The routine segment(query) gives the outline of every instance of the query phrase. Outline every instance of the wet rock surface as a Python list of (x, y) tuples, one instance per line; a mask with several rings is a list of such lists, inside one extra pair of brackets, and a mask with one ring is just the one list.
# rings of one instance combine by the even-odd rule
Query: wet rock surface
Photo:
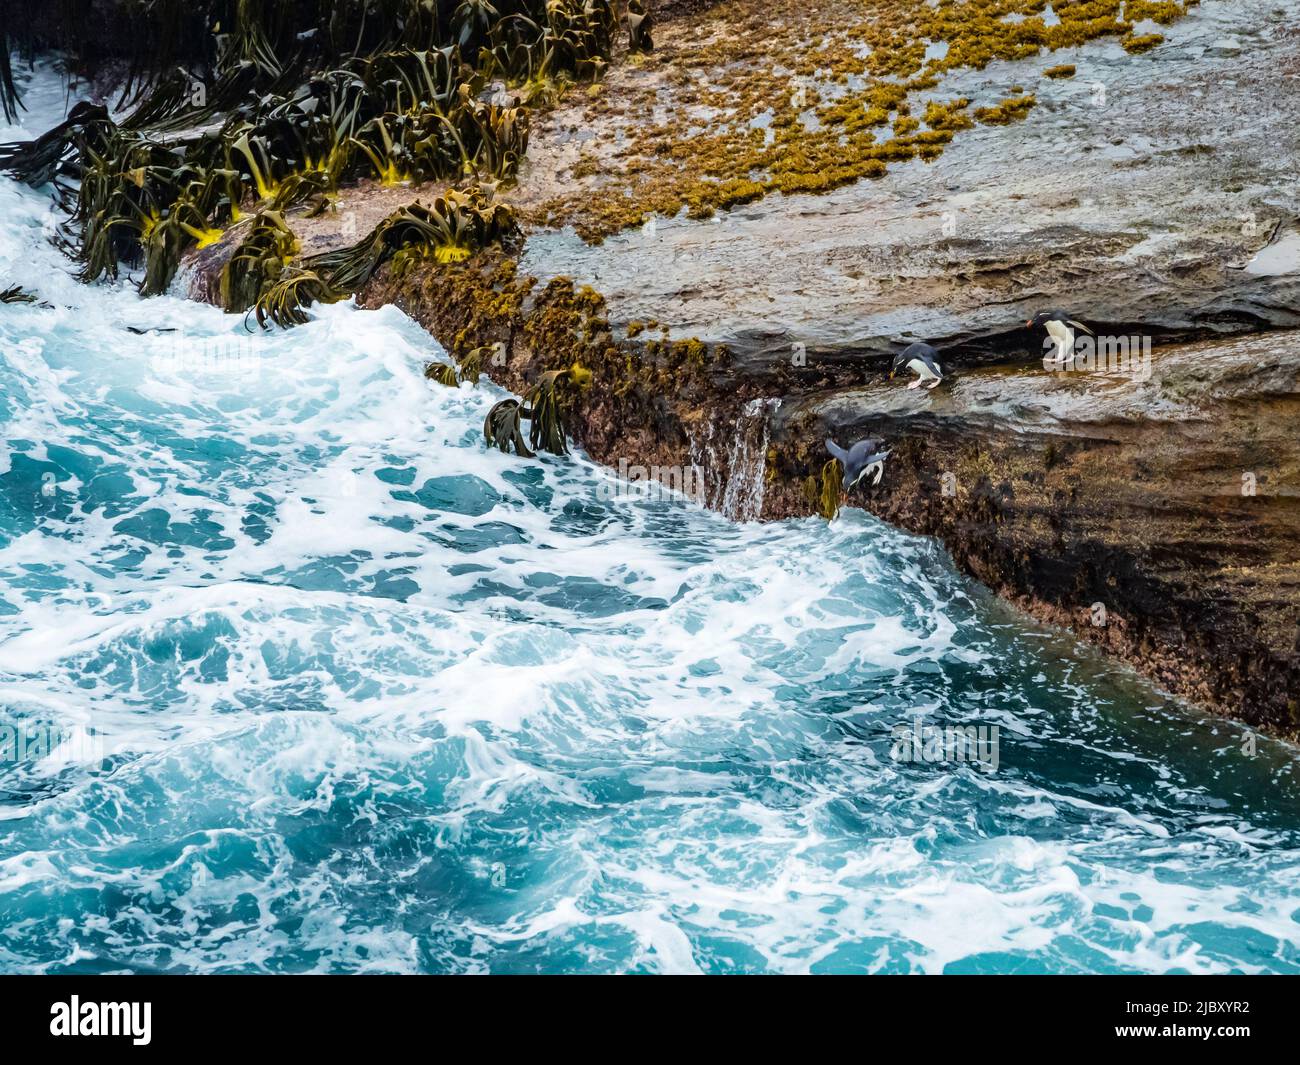
[[(948, 77), (944, 94), (1034, 84), (1039, 104), (1022, 123), (963, 134), (936, 162), (893, 166), (885, 177), (819, 196), (772, 196), (704, 222), (672, 218), (588, 246), (570, 232), (534, 233), (520, 265), (532, 275), (570, 274), (605, 293), (613, 326), (647, 319), (728, 347), (733, 357), (716, 371), (717, 408), (698, 412), (696, 433), (762, 437), (766, 448), (749, 506), (767, 519), (810, 513), (827, 434), (844, 446), (874, 435), (894, 449), (882, 483), (847, 500), (905, 528), (942, 539), (959, 565), (1020, 606), (1108, 649), (1179, 694), (1284, 735), (1300, 732), (1300, 335), (1290, 333), (1200, 344), (1179, 341), (1300, 326), (1300, 190), (1292, 170), (1300, 149), (1297, 4), (1229, 3), (1208, 0), (1164, 32), (1167, 43), (1139, 58), (1112, 40)], [(1138, 368), (1048, 373), (1037, 360), (1043, 338), (1022, 327), (1034, 311), (1062, 305), (1110, 337), (1159, 345)], [(881, 380), (892, 354), (918, 338), (935, 344), (959, 374), (933, 394)], [(1075, 63), (1073, 80), (1038, 80), (1036, 68)], [(753, 463), (724, 475), (755, 482)]]
[[(908, 341), (926, 339), (960, 362), (995, 361), (1027, 345), (1017, 325), (1037, 310), (1063, 302), (1100, 330), (1125, 333), (1139, 327), (1165, 340), (1300, 325), (1300, 263), (1269, 275), (1246, 269), (1252, 258), (1287, 234), (1300, 209), (1294, 162), (1300, 154), (1297, 3), (1206, 0), (1163, 32), (1167, 41), (1149, 55), (1132, 56), (1114, 39), (947, 75), (933, 96), (985, 98), (1030, 85), (1039, 102), (1024, 121), (1005, 127), (980, 127), (960, 135), (936, 162), (892, 165), (886, 176), (818, 196), (771, 196), (703, 222), (667, 218), (589, 246), (570, 231), (534, 233), (521, 265), (541, 277), (566, 274), (598, 286), (608, 299), (613, 323), (657, 319), (684, 335), (728, 343), (747, 372), (760, 374), (789, 361), (795, 343), (833, 368), (873, 369)], [(560, 108), (538, 130), (518, 198), (544, 198), (582, 136)], [(1042, 79), (1041, 71), (1062, 62), (1076, 65), (1069, 80)], [(1221, 41), (1229, 36), (1243, 45), (1240, 54), (1222, 55)], [(664, 29), (684, 36), (697, 29), (689, 18)]]
[(893, 453), (880, 486), (856, 490), (846, 501), (914, 532), (940, 537), (961, 567), (1033, 615), (1068, 627), (1122, 657), (1178, 694), (1218, 708), (1231, 716), (1293, 736), (1300, 728), (1300, 367), (1300, 333), (1281, 333), (1157, 349), (1149, 363), (1047, 371), (1041, 364), (965, 370), (931, 393), (883, 384), (808, 396), (781, 404), (770, 431), (778, 462), (791, 461), (791, 475), (775, 477), (765, 503), (768, 514), (803, 513), (808, 503), (793, 477), (825, 455), (814, 442), (830, 435), (843, 446), (867, 437), (883, 438)]

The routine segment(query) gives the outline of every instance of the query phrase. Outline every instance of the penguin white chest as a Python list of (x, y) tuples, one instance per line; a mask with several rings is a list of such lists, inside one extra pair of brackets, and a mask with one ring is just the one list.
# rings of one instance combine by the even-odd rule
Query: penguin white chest
[(939, 380), (938, 376), (934, 373), (926, 363), (919, 359), (913, 358), (907, 365), (908, 369), (915, 373), (922, 380)]
[(1063, 358), (1072, 353), (1074, 346), (1074, 331), (1063, 322), (1055, 321), (1048, 321), (1045, 325), (1046, 330), (1050, 337), (1055, 341), (1059, 357)]

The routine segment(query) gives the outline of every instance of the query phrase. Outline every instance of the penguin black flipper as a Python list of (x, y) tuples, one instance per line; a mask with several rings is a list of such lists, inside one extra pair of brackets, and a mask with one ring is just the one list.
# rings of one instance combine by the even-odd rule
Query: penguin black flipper
[(1066, 319), (1067, 324), (1073, 328), (1081, 330), (1089, 335), (1095, 336), (1096, 334), (1088, 327), (1082, 323), (1072, 319)]
[(842, 464), (846, 464), (849, 458), (849, 453), (845, 450), (841, 448), (830, 438), (826, 438), (825, 443), (827, 449), (830, 454)]

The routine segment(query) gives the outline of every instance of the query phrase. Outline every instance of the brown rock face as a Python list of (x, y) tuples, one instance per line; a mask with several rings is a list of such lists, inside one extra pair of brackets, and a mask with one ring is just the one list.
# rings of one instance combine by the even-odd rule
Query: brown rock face
[(1300, 334), (1291, 333), (1157, 349), (1149, 363), (1048, 372), (1039, 365), (961, 372), (930, 394), (880, 384), (857, 391), (808, 396), (781, 407), (772, 433), (777, 465), (790, 461), (791, 476), (777, 476), (765, 507), (770, 514), (806, 512), (807, 503), (793, 478), (821, 458), (817, 441), (827, 434), (843, 445), (868, 437), (882, 438), (893, 451), (881, 485), (857, 490), (845, 500), (906, 529), (941, 538), (961, 567), (1034, 615), (1066, 626), (1122, 657), (1171, 690), (1256, 725), (1293, 735), (1300, 729), (1300, 368)]
[(1151, 349), (1142, 336), (1127, 338), (1128, 348), (1049, 370), (1040, 363), (958, 370), (933, 392), (879, 379), (862, 389), (812, 389), (777, 400), (766, 398), (725, 350), (613, 341), (600, 296), (563, 280), (544, 285), (516, 275), (512, 260), (491, 256), (395, 282), (385, 272), (362, 297), (367, 305), (395, 302), (460, 354), (479, 345), (499, 345), (500, 357), (483, 364), (490, 377), (519, 393), (543, 371), (581, 362), (594, 378), (573, 409), (570, 431), (592, 458), (610, 465), (701, 467), (708, 504), (735, 517), (777, 519), (815, 512), (827, 436), (846, 447), (864, 438), (879, 438), (890, 453), (880, 485), (858, 487), (841, 499), (907, 530), (941, 539), (959, 566), (1029, 613), (1068, 628), (1120, 657), (1177, 694), (1283, 736), (1300, 734), (1300, 347), (1300, 332), (1277, 333)]
[[(616, 330), (630, 320), (655, 320), (730, 349), (732, 358), (713, 368), (714, 402), (668, 403), (686, 428), (674, 446), (678, 462), (700, 455), (699, 439), (749, 442), (712, 451), (715, 479), (747, 486), (713, 500), (736, 516), (786, 517), (814, 510), (826, 434), (844, 445), (874, 435), (894, 450), (882, 483), (852, 501), (902, 528), (941, 538), (961, 566), (1019, 605), (1106, 647), (1180, 694), (1282, 734), (1300, 732), (1300, 458), (1298, 454), (1300, 337), (1293, 333), (1171, 348), (1179, 341), (1300, 326), (1300, 191), (1290, 170), (1299, 153), (1293, 35), (1272, 16), (1273, 4), (1248, 2), (1199, 8), (1167, 30), (1162, 48), (1139, 59), (1115, 44), (1089, 45), (1071, 54), (1075, 78), (1033, 82), (1039, 104), (1023, 123), (965, 133), (935, 162), (893, 166), (885, 177), (819, 196), (770, 196), (704, 222), (668, 218), (588, 246), (570, 232), (533, 234), (520, 267), (542, 278), (563, 273), (600, 287)], [(1047, 373), (1038, 362), (1043, 338), (1022, 325), (1035, 311), (1062, 305), (1107, 337), (1158, 343), (1144, 371)], [(574, 130), (562, 108), (543, 125), (519, 196), (545, 198), (574, 155)], [(958, 374), (933, 394), (883, 384), (881, 372), (906, 342), (932, 342)], [(943, 87), (975, 98), (1029, 79), (1061, 57), (1047, 56), (950, 76)], [(608, 462), (640, 443), (605, 439), (592, 455)], [(596, 196), (615, 192), (598, 172), (570, 177)], [(689, 18), (663, 35), (664, 47), (688, 50)], [(575, 134), (599, 143), (600, 129)]]

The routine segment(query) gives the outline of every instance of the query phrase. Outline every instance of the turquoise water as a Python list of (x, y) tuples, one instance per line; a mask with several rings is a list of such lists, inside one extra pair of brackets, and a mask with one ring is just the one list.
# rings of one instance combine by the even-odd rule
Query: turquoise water
[[(140, 301), (129, 285), (80, 287), (42, 235), (49, 199), (0, 178), (0, 285), (22, 281), (54, 306), (0, 306), (0, 727), (56, 729), (64, 744), (0, 762), (0, 971), (847, 971), (851, 972), (1300, 971), (1300, 801), (1294, 749), (1262, 739), (1251, 756), (1242, 726), (1198, 716), (1062, 637), (1024, 622), (956, 572), (940, 549), (850, 510), (837, 520), (737, 526), (677, 499), (609, 498), (609, 476), (580, 456), (522, 461), (481, 447), (481, 418), (501, 393), (487, 384), (452, 391), (423, 380), (432, 342), (399, 311), (329, 307), (299, 330), (249, 336), (238, 317), (169, 297)], [(895, 760), (890, 730), (921, 715), (926, 724), (998, 727), (998, 765)], [(51, 123), (52, 94), (29, 120), (36, 131)]]

